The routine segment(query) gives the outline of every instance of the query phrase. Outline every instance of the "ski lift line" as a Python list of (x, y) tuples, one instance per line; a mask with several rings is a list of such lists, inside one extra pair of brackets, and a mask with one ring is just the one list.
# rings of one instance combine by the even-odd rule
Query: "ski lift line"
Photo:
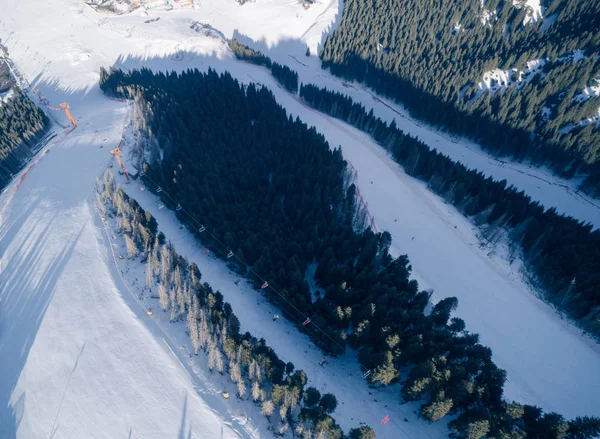
[[(345, 353), (345, 347), (340, 344), (325, 331), (313, 322), (310, 321), (309, 317), (302, 312), (284, 296), (275, 288), (271, 285), (261, 276), (255, 271), (243, 260), (237, 255), (232, 255), (246, 267), (248, 271), (252, 273), (266, 285), (263, 289), (269, 288), (273, 291), (301, 316), (309, 321), (315, 328), (329, 339)], [(205, 228), (206, 233), (225, 249), (229, 252), (232, 251), (207, 229), (203, 225), (195, 216), (182, 207), (181, 212), (185, 213), (189, 218), (202, 228)], [(162, 193), (174, 202), (178, 202), (174, 198), (169, 195), (168, 192), (161, 188), (159, 185), (146, 175), (145, 178), (152, 182), (156, 186), (160, 188)], [(356, 362), (363, 368), (369, 371), (370, 369), (355, 358)]]
[[(126, 289), (127, 289), (133, 299), (137, 302), (142, 305), (144, 309), (148, 309), (145, 300), (140, 300), (130, 288), (124, 277), (122, 275), (117, 261), (115, 252), (113, 248), (107, 224), (103, 220), (103, 229), (106, 235), (113, 258), (114, 263), (117, 273)], [(395, 425), (408, 439), (415, 439), (411, 435), (406, 432), (399, 424), (395, 423)], [(168, 338), (168, 335), (162, 327), (158, 325), (159, 328), (164, 335)], [(363, 377), (368, 377), (372, 371), (369, 368)], [(102, 218), (102, 214), (97, 207), (95, 209), (98, 215)], [(193, 220), (197, 220), (192, 215), (186, 212)], [(386, 423), (390, 420), (389, 415), (386, 415)], [(357, 359), (356, 361), (359, 365), (364, 367)], [(392, 264), (390, 263), (384, 270)], [(277, 292), (272, 286), (273, 290)], [(318, 328), (317, 325), (314, 326)]]
[[(345, 352), (345, 347), (340, 344), (325, 331), (313, 322), (311, 321), (309, 317), (302, 312), (275, 288), (270, 284), (244, 261), (237, 254), (232, 255), (243, 265), (244, 265), (249, 272), (253, 274), (267, 286), (263, 289), (269, 288), (274, 292), (282, 299), (304, 319), (306, 319), (320, 332), (333, 342), (336, 346), (340, 348), (341, 352)], [(216, 242), (229, 252), (233, 252), (214, 235), (191, 213), (182, 207), (180, 212), (184, 213), (210, 236)], [(163, 194), (179, 206), (182, 205), (176, 201), (169, 193), (150, 178), (149, 178), (147, 174), (143, 177), (148, 180), (156, 186), (162, 190), (159, 192)], [(370, 372), (370, 368), (364, 365), (357, 359), (354, 359), (360, 366)], [(390, 263), (384, 270), (392, 264)]]

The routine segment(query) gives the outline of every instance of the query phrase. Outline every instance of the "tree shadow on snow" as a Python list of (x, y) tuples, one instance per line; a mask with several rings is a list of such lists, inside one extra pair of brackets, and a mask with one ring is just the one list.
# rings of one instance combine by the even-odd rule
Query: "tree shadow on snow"
[[(14, 438), (24, 415), (24, 405), (26, 397), (26, 390), (17, 395), (14, 392), (39, 328), (54, 294), (57, 281), (71, 257), (75, 246), (83, 230), (65, 240), (62, 248), (50, 257), (50, 261), (40, 275), (39, 264), (43, 264), (42, 255), (47, 261), (47, 245), (51, 229), (59, 226), (59, 219), (55, 215), (48, 220), (45, 229), (34, 238), (30, 239), (3, 264), (0, 280), (0, 431), (0, 438)], [(24, 233), (30, 234), (37, 225), (26, 225)]]
[[(88, 224), (88, 213), (94, 202), (94, 183), (111, 160), (109, 152), (120, 139), (120, 134), (115, 139), (110, 129), (114, 124), (123, 123), (126, 109), (121, 102), (108, 102), (101, 106), (89, 105), (90, 100), (97, 99), (107, 100), (96, 86), (86, 90), (60, 86), (58, 82), (37, 77), (31, 83), (29, 97), (44, 110), (51, 120), (51, 128), (56, 134), (18, 175), (25, 175), (19, 184), (11, 183), (0, 199), (0, 358), (0, 438), (15, 438), (24, 415), (27, 389), (14, 393), (47, 310), (56, 292), (57, 282), (74, 255), (75, 246)], [(34, 88), (55, 108), (62, 102), (68, 102), (78, 125), (75, 131), (71, 131), (70, 123), (63, 110), (52, 110), (40, 102)], [(63, 224), (74, 219), (75, 227), (65, 228)], [(27, 422), (35, 422), (35, 413), (28, 413)], [(100, 117), (103, 123), (94, 123)]]

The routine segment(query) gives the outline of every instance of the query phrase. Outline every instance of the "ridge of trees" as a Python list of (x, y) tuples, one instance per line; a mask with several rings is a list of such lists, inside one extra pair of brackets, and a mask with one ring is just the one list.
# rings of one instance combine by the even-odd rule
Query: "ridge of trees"
[(237, 39), (233, 38), (228, 43), (230, 48), (236, 57), (238, 59), (269, 68), (272, 74), (278, 81), (282, 85), (291, 93), (298, 93), (298, 73), (287, 66), (272, 62), (270, 58), (264, 55), (260, 51), (256, 51), (241, 43)]
[(4, 187), (10, 182), (12, 175), (19, 171), (25, 162), (32, 155), (34, 145), (45, 133), (49, 125), (47, 116), (24, 94), (17, 87), (13, 87), (15, 95), (0, 105), (0, 189)]
[[(413, 0), (399, 2), (390, 0), (347, 0), (340, 25), (327, 39), (320, 53), (323, 66), (338, 76), (363, 82), (381, 94), (402, 103), (414, 116), (435, 125), (474, 139), (492, 154), (549, 166), (558, 174), (569, 178), (580, 172), (589, 174), (582, 188), (596, 196), (600, 196), (600, 127), (597, 122), (579, 125), (580, 121), (597, 116), (600, 97), (583, 100), (575, 98), (600, 75), (600, 3), (594, 0), (567, 1), (561, 0), (541, 0), (546, 19), (523, 25), (529, 7), (515, 8), (514, 2), (499, 0), (461, 0), (457, 1)], [(509, 75), (516, 76), (510, 69), (525, 70), (526, 62), (539, 59), (548, 60), (539, 72), (529, 74), (518, 86), (494, 93), (477, 88), (485, 72), (497, 68), (509, 71)], [(481, 17), (494, 13), (486, 24)]]
[(340, 119), (371, 135), (377, 142), (391, 152), (394, 158), (404, 169), (406, 173), (427, 183), (429, 189), (451, 204), (481, 227), (487, 240), (493, 241), (502, 229), (507, 229), (513, 245), (519, 248), (527, 265), (543, 291), (546, 299), (568, 314), (596, 336), (600, 336), (600, 231), (571, 217), (558, 214), (554, 208), (547, 209), (513, 186), (508, 186), (505, 180), (497, 181), (465, 166), (430, 148), (417, 138), (406, 134), (395, 126), (395, 120), (389, 125), (346, 95), (308, 84), (301, 86), (300, 95), (313, 108)]
[[(478, 344), (478, 336), (467, 331), (463, 320), (450, 317), (457, 304), (457, 298), (442, 299), (426, 316), (430, 293), (419, 290), (417, 282), (410, 279), (411, 268), (407, 255), (392, 259), (388, 251), (392, 240), (388, 232), (376, 234), (366, 228), (365, 217), (357, 205), (352, 175), (338, 148), (333, 150), (316, 130), (288, 116), (268, 89), (241, 85), (231, 75), (193, 71), (164, 74), (144, 70), (128, 73), (102, 70), (100, 86), (105, 93), (134, 100), (137, 113), (144, 115), (137, 132), (147, 187), (155, 190), (154, 181), (180, 204), (248, 265), (226, 259), (231, 269), (248, 276), (258, 290), (262, 282), (248, 268), (273, 284), (281, 296), (266, 288), (265, 295), (282, 309), (284, 314), (328, 353), (341, 354), (347, 344), (359, 350), (359, 362), (372, 372), (368, 380), (374, 385), (402, 384), (401, 400), (422, 400), (421, 417), (433, 422), (450, 414), (458, 416), (451, 426), (462, 437), (480, 437), (476, 433), (519, 438), (538, 430), (545, 432), (581, 425), (585, 435), (599, 421), (564, 420), (562, 416), (519, 404), (510, 405), (501, 398), (506, 374), (493, 363), (491, 349)], [(179, 214), (178, 218), (212, 251), (225, 259), (226, 250)], [(311, 266), (322, 293), (310, 290), (305, 277)], [(307, 315), (315, 325), (301, 325)], [(174, 209), (173, 202), (163, 196), (163, 202)]]
[(273, 425), (274, 431), (282, 435), (291, 427), (298, 436), (308, 437), (323, 435), (332, 439), (343, 439), (343, 432), (331, 416), (338, 404), (333, 394), (322, 394), (316, 389), (311, 387), (305, 388), (308, 379), (304, 371), (295, 369), (293, 364), (282, 361), (264, 339), (257, 339), (248, 332), (241, 334), (240, 322), (219, 291), (214, 291), (208, 283), (201, 283), (202, 274), (195, 263), (191, 264), (177, 253), (162, 233), (158, 232), (156, 220), (150, 213), (142, 209), (137, 202), (116, 185), (113, 175), (108, 169), (97, 185), (96, 200), (98, 209), (107, 217), (116, 219), (116, 232), (124, 237), (128, 258), (140, 260), (146, 267), (146, 293), (152, 297), (157, 296), (163, 312), (168, 312), (171, 322), (184, 321), (196, 356), (202, 351), (208, 358), (208, 366), (211, 373), (228, 374), (232, 382), (236, 385), (238, 398), (253, 401)]

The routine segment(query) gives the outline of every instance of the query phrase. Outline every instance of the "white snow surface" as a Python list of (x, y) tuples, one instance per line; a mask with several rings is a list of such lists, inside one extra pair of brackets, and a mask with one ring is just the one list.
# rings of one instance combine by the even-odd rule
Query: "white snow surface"
[(478, 84), (479, 94), (486, 90), (490, 90), (490, 94), (492, 95), (499, 91), (503, 91), (510, 87), (520, 87), (525, 83), (531, 81), (538, 73), (543, 74), (540, 71), (546, 62), (544, 59), (539, 59), (526, 62), (524, 70), (520, 71), (516, 68), (512, 68), (504, 71), (497, 68), (483, 73), (483, 80)]
[(523, 26), (527, 25), (531, 23), (536, 23), (538, 20), (543, 19), (543, 15), (542, 8), (540, 0), (513, 0), (513, 4), (517, 9), (526, 8), (526, 15), (523, 21)]
[(496, 21), (497, 21), (497, 11), (495, 10), (491, 11), (485, 8), (483, 8), (483, 9), (480, 16), (480, 20), (483, 26), (489, 23), (490, 27), (492, 19)]
[[(582, 93), (574, 97), (574, 100), (578, 102), (582, 102), (594, 97), (600, 96), (600, 77), (592, 79), (591, 85), (587, 85), (583, 90)], [(600, 119), (600, 106), (596, 115), (581, 122), (581, 124), (591, 123), (596, 120)]]
[[(122, 285), (116, 280), (93, 208), (93, 182), (106, 165), (106, 149), (99, 149), (100, 144), (110, 145), (118, 142), (124, 116), (124, 106), (107, 100), (96, 90), (85, 97), (87, 104), (78, 107), (79, 127), (70, 134), (63, 133), (49, 145), (50, 153), (38, 156), (20, 184), (14, 184), (2, 195), (0, 219), (0, 438), (39, 438), (128, 437), (137, 438), (191, 437), (219, 437), (224, 422), (232, 423), (232, 417), (216, 414), (217, 404), (208, 405), (197, 393), (195, 381), (171, 353), (165, 340), (155, 336), (143, 321), (143, 314), (131, 309), (121, 295)], [(224, 438), (251, 437), (238, 434), (224, 424)]]
[[(396, 119), (400, 128), (465, 164), (523, 189), (535, 199), (596, 225), (600, 224), (599, 203), (575, 192), (574, 182), (560, 181), (546, 171), (490, 158), (472, 143), (447, 136), (413, 120), (402, 108), (379, 98), (358, 84), (344, 82), (319, 69), (318, 58), (304, 56), (308, 44), (313, 54), (340, 17), (340, 0), (318, 2), (306, 11), (296, 0), (258, 0), (241, 7), (229, 0), (202, 1), (201, 8), (148, 14), (161, 20), (148, 24), (139, 13), (119, 17), (101, 16), (90, 8), (67, 0), (37, 1), (3, 0), (0, 34), (17, 66), (54, 106), (67, 99), (80, 125), (73, 133), (60, 135), (47, 156), (39, 156), (21, 184), (16, 183), (2, 195), (0, 209), (0, 362), (1, 427), (25, 439), (49, 436), (54, 427), (56, 437), (122, 437), (132, 431), (131, 437), (173, 437), (183, 429), (183, 437), (219, 437), (221, 424), (226, 421), (224, 437), (268, 436), (260, 419), (242, 422), (232, 408), (219, 400), (198, 365), (181, 360), (181, 338), (172, 341), (161, 334), (172, 327), (148, 316), (129, 292), (110, 258), (108, 244), (92, 206), (94, 180), (108, 164), (108, 149), (118, 144), (125, 117), (125, 105), (103, 98), (97, 88), (99, 66), (146, 67), (161, 69), (213, 68), (230, 72), (244, 82), (258, 82), (270, 87), (280, 103), (324, 134), (333, 147), (341, 144), (344, 155), (359, 170), (359, 187), (379, 227), (393, 234), (393, 254), (408, 253), (420, 287), (434, 289), (436, 299), (454, 295), (460, 299), (458, 315), (466, 320), (469, 331), (481, 333), (482, 342), (493, 349), (495, 362), (508, 371), (506, 397), (557, 411), (569, 417), (600, 414), (600, 354), (596, 345), (534, 296), (502, 255), (489, 255), (478, 247), (478, 240), (470, 222), (405, 173), (370, 138), (348, 126), (310, 109), (280, 88), (265, 69), (235, 61), (219, 34), (208, 37), (189, 28), (193, 21), (207, 23), (227, 37), (234, 36), (295, 69), (303, 80), (346, 93), (386, 120)], [(224, 263), (205, 258), (197, 261), (206, 280), (224, 293), (245, 330), (266, 339), (281, 358), (306, 371), (312, 384), (336, 394), (341, 403), (334, 416), (346, 431), (363, 419), (376, 429), (378, 438), (433, 438), (446, 436), (443, 423), (429, 425), (415, 420), (414, 405), (399, 405), (397, 386), (371, 391), (358, 377), (359, 371), (350, 354), (319, 368), (320, 353), (289, 324), (269, 318), (273, 311), (266, 303), (256, 307), (256, 292), (235, 289)], [(193, 260), (202, 259), (186, 231), (179, 229), (171, 211), (159, 210), (148, 191), (134, 195), (153, 214), (178, 251)], [(392, 420), (384, 426), (378, 421), (388, 413)], [(63, 113), (52, 114), (65, 125)]]

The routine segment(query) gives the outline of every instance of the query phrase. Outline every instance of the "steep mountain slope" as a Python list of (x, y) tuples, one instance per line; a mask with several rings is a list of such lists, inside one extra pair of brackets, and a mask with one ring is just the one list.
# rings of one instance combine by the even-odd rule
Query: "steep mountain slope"
[[(0, 436), (25, 438), (52, 437), (177, 437), (219, 437), (224, 420), (213, 412), (196, 392), (194, 382), (160, 339), (156, 339), (143, 322), (144, 313), (134, 314), (119, 293), (122, 287), (115, 279), (99, 227), (100, 221), (93, 207), (93, 187), (95, 178), (107, 165), (106, 149), (99, 149), (100, 144), (116, 144), (120, 137), (125, 109), (123, 105), (106, 100), (96, 91), (86, 95), (87, 106), (78, 108), (80, 127), (49, 147), (50, 151), (18, 186), (13, 185), (2, 195), (0, 217), (0, 399)], [(223, 437), (239, 437), (229, 427), (225, 426)]]

